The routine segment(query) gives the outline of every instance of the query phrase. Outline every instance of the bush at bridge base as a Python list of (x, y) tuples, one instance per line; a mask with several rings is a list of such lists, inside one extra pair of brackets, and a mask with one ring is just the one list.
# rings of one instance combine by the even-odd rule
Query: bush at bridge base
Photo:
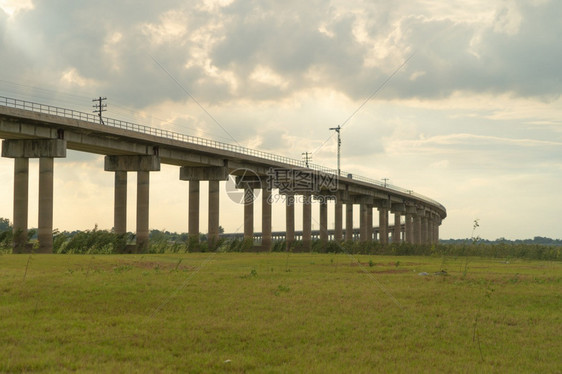
[[(556, 245), (501, 242), (486, 243), (470, 241), (462, 243), (443, 243), (431, 245), (414, 245), (405, 243), (385, 245), (375, 242), (368, 243), (355, 241), (329, 242), (324, 244), (319, 240), (312, 241), (310, 250), (304, 250), (302, 241), (297, 240), (292, 242), (288, 249), (286, 241), (274, 241), (271, 246), (270, 252), (284, 252), (297, 253), (302, 252), (356, 254), (375, 255), (412, 256), (451, 256), (456, 257), (469, 256), (499, 258), (505, 259), (516, 258), (533, 260), (562, 261), (562, 246)], [(55, 232), (53, 242), (53, 253), (66, 254), (105, 254), (128, 253), (127, 249), (134, 247), (135, 239), (134, 234), (130, 233), (121, 235), (116, 234), (111, 231), (99, 230), (95, 226), (93, 230), (69, 232)], [(175, 253), (216, 251), (221, 252), (257, 252), (263, 249), (251, 240), (220, 238), (213, 249), (209, 248), (206, 236), (201, 236), (198, 245), (190, 245), (187, 234), (178, 234), (155, 230), (151, 230), (148, 253)], [(13, 241), (12, 229), (0, 231), (0, 253), (12, 253)], [(29, 236), (34, 234), (35, 230), (29, 230)], [(37, 242), (32, 243), (36, 246)]]

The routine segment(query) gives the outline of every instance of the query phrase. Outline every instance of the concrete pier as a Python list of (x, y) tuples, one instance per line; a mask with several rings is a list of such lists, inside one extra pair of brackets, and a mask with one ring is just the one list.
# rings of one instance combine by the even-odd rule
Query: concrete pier
[(53, 200), (54, 190), (53, 185), (54, 159), (49, 157), (44, 157), (39, 159), (39, 187), (38, 228), (39, 253), (52, 253), (53, 249)]
[(366, 205), (366, 241), (370, 243), (373, 241), (373, 206), (371, 205)]
[(335, 214), (334, 220), (335, 224), (334, 229), (334, 240), (337, 242), (341, 242), (343, 238), (343, 206), (341, 196), (336, 196), (334, 211), (334, 216)]
[(144, 253), (148, 250), (149, 236), (149, 195), (150, 173), (147, 171), (137, 171), (137, 210), (136, 233), (136, 237), (137, 251), (140, 253)]
[(189, 182), (188, 205), (188, 230), (189, 244), (192, 250), (196, 250), (199, 248), (200, 224), (200, 181), (208, 181), (208, 246), (210, 250), (215, 249), (219, 239), (220, 185), (220, 180), (228, 180), (228, 169), (225, 167), (202, 167), (182, 166), (180, 169), (180, 180)]
[(395, 212), (394, 215), (394, 228), (392, 238), (392, 242), (396, 244), (402, 243), (401, 242), (401, 213), (399, 212)]
[(380, 243), (384, 245), (388, 244), (388, 231), (389, 233), (388, 224), (388, 210), (386, 207), (382, 207), (380, 208), (379, 209), (379, 225)]
[(220, 196), (220, 181), (209, 180), (209, 185), (208, 213), (208, 241), (209, 249), (212, 250), (216, 249), (217, 244), (219, 240)]
[(423, 210), (418, 210), (418, 211), (414, 217), (414, 244), (418, 245), (422, 244), (422, 233), (421, 235), (422, 227), (422, 222), (421, 215), (423, 214)]
[(406, 242), (409, 244), (415, 244), (415, 237), (414, 218), (417, 213), (417, 209), (413, 206), (407, 206), (406, 209), (406, 223), (405, 221), (406, 229)]
[(253, 245), (254, 223), (254, 193), (253, 188), (249, 186), (245, 186), (244, 191), (244, 240), (249, 243)]
[(14, 253), (27, 252), (28, 212), (29, 158), (39, 158), (39, 198), (38, 237), (40, 253), (53, 253), (53, 239), (52, 235), (53, 223), (53, 182), (54, 158), (61, 158), (66, 157), (66, 141), (62, 139), (9, 139), (2, 142), (2, 157), (14, 158), (14, 249)]
[(268, 188), (262, 188), (262, 251), (270, 251), (272, 243), (272, 217), (271, 190)]
[(360, 207), (360, 241), (362, 242), (366, 242), (367, 240), (367, 205), (361, 202)]
[(423, 244), (427, 244), (429, 243), (429, 239), (428, 220), (427, 215), (423, 215), (421, 219), (421, 243)]
[(303, 195), (303, 236), (302, 240), (303, 246), (303, 250), (307, 251), (311, 251), (311, 240), (312, 240), (311, 236), (312, 230), (311, 231), (312, 217), (312, 201), (311, 196), (308, 192)]
[(291, 246), (295, 239), (295, 195), (291, 194), (287, 194), (286, 197), (286, 244), (288, 250)]
[(353, 239), (353, 203), (349, 201), (347, 202), (346, 203), (346, 225), (345, 240), (348, 241), (352, 241)]
[(328, 207), (326, 198), (322, 195), (319, 203), (320, 225), (320, 240), (322, 243), (323, 247), (326, 247), (328, 240)]
[(136, 224), (136, 253), (143, 253), (148, 249), (149, 239), (149, 201), (150, 171), (160, 171), (160, 158), (155, 155), (107, 155), (104, 160), (104, 171), (116, 172), (115, 179), (114, 223), (116, 233), (122, 233), (126, 232), (126, 219), (127, 201), (126, 197), (127, 183), (127, 177), (126, 172), (137, 172), (137, 201)]
[(13, 230), (14, 234), (13, 238), (13, 253), (24, 253), (26, 249), (28, 226), (28, 197), (29, 175), (29, 158), (14, 158), (14, 194), (13, 217)]
[[(199, 242), (200, 224), (199, 226), (200, 210), (200, 180), (190, 180), (189, 183), (188, 208), (188, 227), (189, 245), (192, 247), (198, 247)], [(194, 248), (190, 248), (193, 250)]]
[(127, 230), (127, 186), (128, 178), (127, 171), (115, 171), (114, 202), (114, 232), (117, 234), (126, 234)]

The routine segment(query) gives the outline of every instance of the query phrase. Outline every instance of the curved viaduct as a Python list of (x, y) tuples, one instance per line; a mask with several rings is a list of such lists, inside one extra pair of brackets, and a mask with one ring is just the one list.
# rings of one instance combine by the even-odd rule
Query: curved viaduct
[[(240, 189), (244, 207), (244, 239), (254, 240), (254, 189), (261, 189), (262, 209), (261, 246), (266, 249), (271, 246), (272, 194), (275, 190), (285, 197), (286, 225), (284, 236), (288, 244), (295, 240), (295, 204), (303, 204), (303, 230), (298, 233), (304, 249), (310, 248), (311, 241), (312, 201), (318, 201), (320, 221), (319, 239), (325, 243), (331, 238), (336, 241), (357, 239), (368, 242), (378, 238), (373, 227), (373, 209), (377, 208), (379, 216), (378, 240), (384, 244), (403, 241), (414, 244), (434, 243), (438, 241), (440, 224), (446, 216), (446, 209), (436, 201), (407, 190), (343, 172), (340, 177), (336, 171), (317, 165), (305, 166), (303, 162), (269, 153), (121, 121), (104, 118), (104, 124), (100, 124), (100, 118), (92, 114), (4, 97), (0, 97), (0, 136), (3, 140), (2, 157), (14, 158), (14, 252), (21, 252), (27, 249), (29, 158), (39, 158), (39, 213), (38, 230), (39, 252), (52, 253), (54, 158), (66, 157), (66, 149), (105, 155), (105, 170), (115, 173), (114, 232), (126, 233), (127, 183), (127, 172), (137, 172), (137, 210), (136, 229), (137, 251), (144, 251), (148, 245), (149, 223), (149, 196), (150, 172), (160, 171), (160, 163), (178, 165), (181, 180), (189, 181), (188, 231), (191, 241), (199, 241), (199, 188), (201, 180), (209, 182), (208, 237), (211, 248), (217, 243), (219, 236), (219, 183), (235, 175), (233, 186)], [(360, 210), (359, 235), (353, 228), (353, 205), (358, 205)], [(334, 200), (334, 228), (328, 228), (328, 214), (327, 203)], [(394, 214), (394, 226), (389, 225), (389, 214)], [(344, 204), (346, 212), (345, 229), (343, 222)]]

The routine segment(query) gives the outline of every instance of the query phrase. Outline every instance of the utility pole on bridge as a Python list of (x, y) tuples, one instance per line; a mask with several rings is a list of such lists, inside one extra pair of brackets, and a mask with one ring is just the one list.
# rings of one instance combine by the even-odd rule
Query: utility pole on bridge
[(307, 152), (303, 152), (302, 155), (305, 162), (306, 167), (309, 168), (309, 161), (313, 160), (312, 159), (312, 153)]
[(331, 128), (329, 129), (337, 132), (338, 143), (337, 146), (337, 169), (338, 177), (341, 176), (340, 162), (341, 148), (341, 140), (340, 133), (341, 127), (339, 124), (338, 126), (334, 128)]
[(100, 124), (105, 125), (102, 118), (102, 112), (106, 111), (107, 105), (108, 104), (102, 104), (103, 101), (108, 99), (105, 97), (102, 98), (100, 95), (100, 97), (92, 100), (95, 104), (93, 106), (95, 110), (93, 112), (98, 114), (100, 120)]

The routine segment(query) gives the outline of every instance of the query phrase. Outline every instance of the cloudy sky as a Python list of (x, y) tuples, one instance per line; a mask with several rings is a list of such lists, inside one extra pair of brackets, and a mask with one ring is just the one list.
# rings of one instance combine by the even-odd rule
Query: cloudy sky
[[(562, 2), (554, 0), (393, 0), (338, 0), (282, 1), (262, 0), (152, 1), (0, 0), (0, 95), (34, 101), (90, 112), (93, 97), (107, 96), (107, 116), (258, 149), (299, 159), (303, 152), (313, 152), (313, 162), (336, 168), (336, 139), (328, 129), (342, 124), (342, 169), (416, 191), (441, 202), (449, 210), (440, 232), (442, 238), (462, 238), (471, 236), (473, 220), (480, 219), (479, 235), (487, 239), (544, 236), (562, 238), (562, 97), (562, 42)], [(68, 230), (112, 227), (113, 175), (103, 172), (103, 157), (70, 151), (68, 157), (55, 163), (55, 227)], [(177, 167), (164, 166), (161, 172), (151, 174), (151, 228), (187, 231), (187, 182), (179, 182)], [(0, 164), (0, 217), (12, 218), (13, 160), (1, 159)], [(221, 224), (230, 232), (239, 231), (243, 208), (223, 197)], [(31, 162), (30, 195), (30, 226), (37, 225), (37, 160)], [(128, 230), (134, 231), (135, 175), (130, 176)], [(274, 231), (284, 229), (284, 208), (275, 205)], [(202, 214), (201, 230), (206, 231), (206, 213)], [(260, 231), (258, 203), (256, 210), (256, 230)]]

